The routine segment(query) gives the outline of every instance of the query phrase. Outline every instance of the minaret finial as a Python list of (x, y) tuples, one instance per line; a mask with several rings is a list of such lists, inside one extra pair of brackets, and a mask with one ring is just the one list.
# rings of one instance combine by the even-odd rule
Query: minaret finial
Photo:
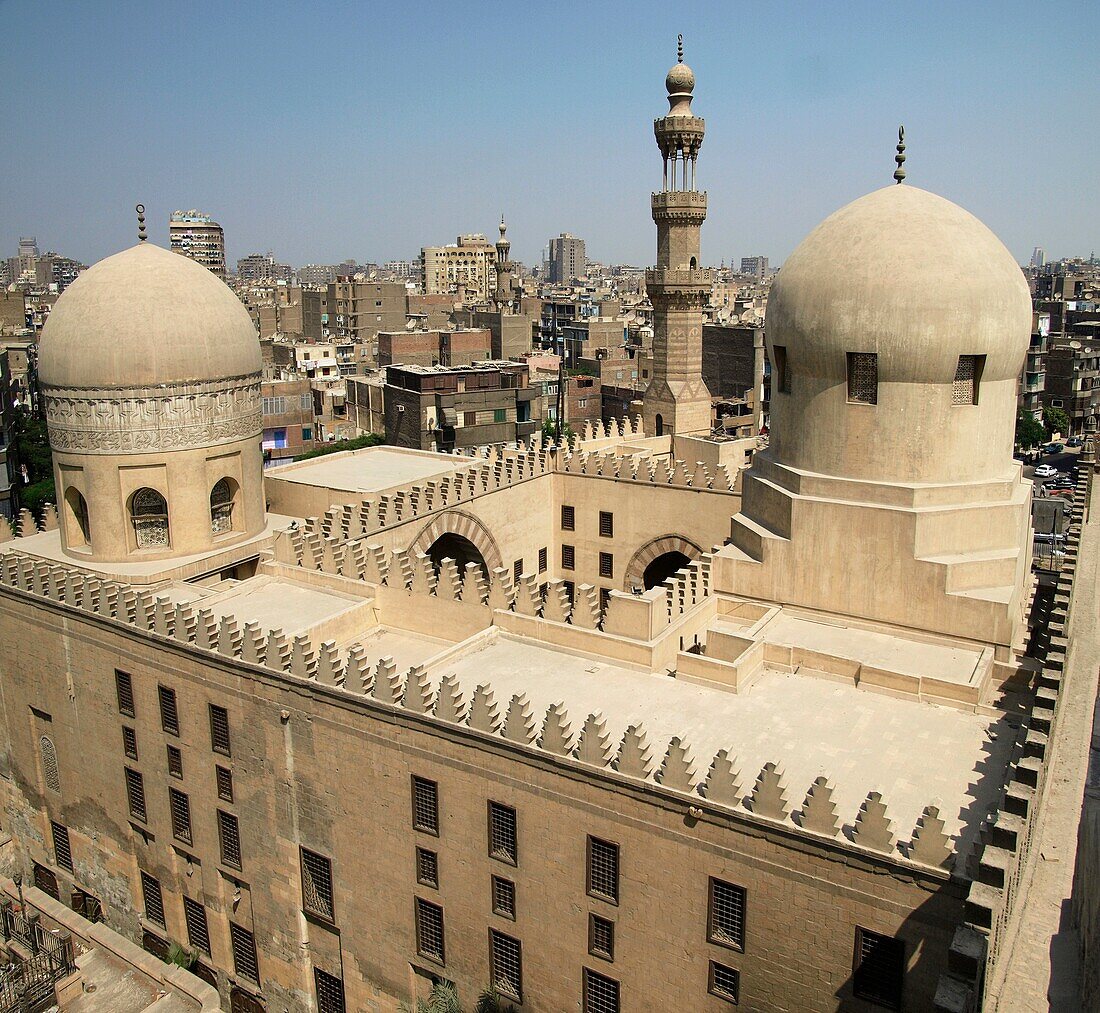
[(677, 53), (677, 63), (683, 63), (683, 34), (678, 34), (677, 38), (678, 42)]
[(139, 203), (134, 207), (137, 213), (138, 223), (138, 236), (139, 242), (144, 242), (148, 239), (145, 227), (145, 209), (143, 204)]
[(893, 177), (898, 185), (906, 178), (906, 173), (903, 167), (906, 157), (904, 153), (906, 148), (904, 141), (904, 126), (899, 126), (898, 137), (897, 152), (895, 159), (897, 167), (893, 175)]

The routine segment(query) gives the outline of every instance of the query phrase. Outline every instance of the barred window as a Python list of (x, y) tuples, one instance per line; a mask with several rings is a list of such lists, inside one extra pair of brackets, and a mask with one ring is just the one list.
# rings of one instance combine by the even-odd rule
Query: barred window
[(438, 857), (436, 852), (424, 848), (416, 847), (416, 878), (418, 883), (432, 887), (438, 888)]
[(974, 405), (978, 403), (978, 390), (981, 373), (984, 366), (985, 356), (969, 355), (959, 355), (956, 372), (953, 382), (953, 405)]
[(497, 802), (489, 801), (488, 806), (489, 828), (489, 856), (513, 865), (517, 864), (517, 822), (515, 809)]
[(129, 768), (125, 768), (125, 777), (129, 812), (132, 818), (145, 823), (147, 819), (147, 813), (142, 774)]
[(617, 904), (619, 897), (619, 846), (613, 843), (589, 836), (587, 852), (587, 892), (592, 895)]
[(183, 901), (188, 940), (191, 946), (204, 952), (209, 956), (211, 952), (207, 920), (205, 908), (202, 904), (188, 897), (184, 897)]
[(575, 530), (575, 507), (564, 505), (561, 508), (561, 529), (570, 531)]
[(520, 941), (490, 928), (489, 932), (490, 946), (490, 984), (501, 995), (522, 1003), (522, 949)]
[(708, 941), (744, 951), (745, 893), (743, 888), (711, 877), (709, 881), (708, 934)]
[(901, 1008), (905, 965), (905, 943), (901, 940), (856, 927), (853, 994), (885, 1008), (897, 1010)]
[(124, 748), (124, 752), (126, 756), (134, 760), (138, 760), (138, 754), (135, 729), (127, 726), (123, 726), (122, 731)]
[(166, 923), (161, 888), (159, 880), (142, 870), (140, 874), (146, 920), (166, 928)]
[(167, 761), (168, 771), (171, 776), (178, 778), (183, 778), (183, 767), (182, 754), (180, 749), (171, 745), (167, 745)]
[(445, 963), (445, 952), (443, 907), (420, 898), (415, 898), (415, 920), (417, 952), (422, 956), (435, 960), (441, 964)]
[(58, 867), (73, 874), (73, 867), (68, 827), (51, 820), (51, 827), (54, 847), (55, 863)]
[(221, 857), (222, 862), (229, 867), (240, 870), (242, 866), (241, 851), (239, 828), (237, 817), (221, 810), (217, 810), (217, 816)]
[(234, 967), (235, 974), (259, 985), (258, 960), (254, 936), (252, 932), (232, 922), (229, 922), (230, 933)]
[(575, 546), (563, 544), (561, 548), (561, 566), (563, 570), (575, 570)]
[(583, 995), (582, 1010), (586, 1013), (619, 1013), (620, 1009), (619, 990), (619, 984), (616, 980), (609, 978), (586, 967), (583, 972)]
[(849, 352), (847, 356), (847, 368), (848, 402), (873, 405), (877, 404), (878, 373), (877, 368), (877, 353)]
[(172, 831), (174, 838), (188, 845), (192, 844), (192, 834), (191, 819), (188, 795), (173, 788), (168, 788)]
[(301, 870), (303, 894), (303, 905), (306, 911), (329, 922), (335, 921), (331, 859), (302, 847), (300, 851)]
[(232, 772), (228, 769), (219, 765), (216, 768), (216, 781), (218, 798), (232, 803), (234, 798)]
[(56, 793), (60, 793), (61, 789), (58, 764), (56, 751), (53, 741), (47, 736), (40, 736), (40, 750), (46, 787)]
[(514, 920), (516, 916), (516, 908), (515, 885), (512, 881), (493, 875), (492, 880), (492, 909), (495, 914)]
[(575, 585), (573, 581), (564, 580), (562, 583), (566, 593), (568, 602), (572, 605), (575, 600)]
[(315, 967), (314, 971), (318, 1013), (346, 1013), (344, 990), (342, 979)]
[(179, 735), (179, 722), (175, 690), (162, 686), (158, 686), (158, 692), (161, 716), (162, 728), (165, 732), (177, 736)]
[(774, 372), (773, 388), (777, 393), (791, 394), (791, 387), (786, 350), (785, 346), (773, 346)]
[(521, 558), (514, 561), (513, 568), (513, 577), (515, 582), (519, 582), (523, 574), (523, 559)]
[(614, 526), (613, 513), (604, 511), (599, 511), (599, 535), (602, 537), (613, 537), (613, 530)]
[(540, 574), (546, 571), (548, 562), (548, 551), (546, 547), (538, 549), (538, 571)]
[(614, 574), (613, 553), (599, 552), (599, 576), (603, 578), (612, 578)]
[(211, 741), (213, 751), (227, 756), (231, 756), (229, 722), (226, 708), (211, 704), (209, 708), (210, 717)]
[(612, 589), (608, 587), (600, 587), (599, 592), (599, 605), (601, 613), (606, 613), (610, 602), (610, 598)]
[(135, 706), (131, 674), (119, 670), (115, 670), (117, 702), (120, 714), (131, 717), (135, 717)]
[(589, 921), (589, 944), (588, 949), (590, 954), (610, 961), (614, 961), (614, 922), (590, 912)]
[(739, 971), (730, 967), (710, 960), (709, 968), (708, 991), (711, 995), (724, 999), (735, 1005), (739, 1003)]
[(438, 797), (438, 786), (436, 782), (415, 776), (412, 778), (413, 794), (413, 824), (415, 829), (438, 836), (439, 832)]

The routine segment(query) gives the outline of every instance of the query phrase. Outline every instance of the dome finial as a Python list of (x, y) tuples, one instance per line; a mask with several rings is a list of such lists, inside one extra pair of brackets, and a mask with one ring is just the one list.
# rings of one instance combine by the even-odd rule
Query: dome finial
[(683, 63), (683, 34), (678, 34), (677, 38), (678, 42), (677, 49), (677, 63)]
[(906, 157), (904, 153), (906, 148), (904, 141), (904, 126), (899, 126), (898, 137), (897, 152), (895, 159), (897, 167), (893, 175), (893, 177), (898, 185), (906, 178), (906, 173), (903, 167)]
[(145, 227), (145, 209), (143, 204), (139, 203), (134, 207), (137, 213), (138, 223), (138, 236), (139, 242), (144, 242), (148, 239)]

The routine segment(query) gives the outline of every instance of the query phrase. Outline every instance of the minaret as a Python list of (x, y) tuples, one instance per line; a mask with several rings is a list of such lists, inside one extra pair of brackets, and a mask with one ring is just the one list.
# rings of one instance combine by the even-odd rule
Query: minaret
[(670, 108), (666, 117), (654, 121), (654, 133), (663, 158), (663, 187), (651, 197), (652, 216), (657, 227), (657, 266), (646, 272), (646, 288), (654, 309), (653, 367), (651, 381), (642, 400), (646, 434), (708, 434), (711, 430), (711, 397), (702, 377), (702, 312), (711, 288), (711, 273), (699, 268), (701, 226), (706, 217), (707, 193), (695, 191), (695, 167), (705, 130), (705, 121), (691, 113), (694, 74), (683, 61), (682, 36), (678, 39), (678, 61), (665, 77)]
[(503, 312), (513, 309), (514, 290), (514, 281), (512, 276), (513, 266), (510, 260), (510, 242), (506, 237), (506, 227), (505, 220), (502, 214), (499, 230), (500, 236), (496, 244), (497, 259), (495, 267), (496, 271), (496, 287), (494, 300), (496, 309)]

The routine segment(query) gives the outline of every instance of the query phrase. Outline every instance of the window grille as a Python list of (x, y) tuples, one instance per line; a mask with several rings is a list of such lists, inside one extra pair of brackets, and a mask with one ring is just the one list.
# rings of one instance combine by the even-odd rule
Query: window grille
[(489, 856), (514, 865), (517, 863), (517, 822), (515, 808), (491, 801), (488, 804), (489, 826)]
[(40, 741), (40, 749), (43, 767), (44, 780), (47, 788), (56, 793), (60, 793), (61, 789), (58, 764), (55, 746), (51, 739), (47, 736), (41, 736)]
[(575, 570), (575, 547), (572, 545), (565, 545), (563, 544), (561, 548), (561, 565), (563, 570)]
[(235, 974), (259, 985), (258, 960), (254, 936), (252, 932), (230, 921), (229, 925)]
[(416, 877), (418, 883), (436, 888), (438, 888), (438, 857), (436, 852), (424, 848), (416, 847)]
[(51, 820), (51, 827), (54, 847), (55, 863), (58, 867), (70, 873), (74, 872), (69, 834), (67, 827)]
[(192, 833), (189, 798), (186, 794), (173, 788), (168, 788), (172, 829), (174, 838), (188, 845), (192, 844)]
[(166, 927), (166, 923), (161, 888), (159, 881), (142, 870), (140, 874), (146, 919), (162, 927)]
[(217, 815), (221, 857), (222, 862), (229, 867), (240, 870), (242, 866), (240, 837), (237, 817), (221, 810), (217, 810)]
[(599, 576), (603, 578), (612, 578), (614, 569), (613, 558), (613, 553), (599, 552)]
[(331, 865), (330, 859), (303, 847), (300, 851), (303, 894), (303, 904), (306, 911), (331, 922), (335, 921), (333, 887)]
[(219, 799), (230, 802), (234, 801), (232, 774), (230, 770), (220, 765), (216, 767), (216, 778), (217, 792)]
[(492, 987), (502, 995), (518, 1002), (522, 1002), (522, 950), (520, 941), (490, 928), (490, 977)]
[(211, 704), (209, 708), (212, 750), (227, 756), (231, 756), (231, 747), (228, 714), (226, 708)]
[(207, 920), (205, 909), (202, 904), (185, 896), (183, 900), (188, 941), (191, 946), (204, 952), (209, 955), (211, 954)]
[(120, 714), (131, 717), (135, 717), (135, 707), (131, 675), (125, 672), (117, 670), (115, 671), (118, 706)]
[(523, 575), (523, 562), (522, 558), (514, 561), (513, 568), (513, 576), (514, 582), (518, 583)]
[(877, 353), (847, 353), (848, 395), (848, 402), (873, 405), (877, 404), (878, 373), (877, 368)]
[(583, 1001), (582, 1008), (585, 1013), (620, 1013), (619, 986), (618, 982), (585, 967), (583, 974)]
[(175, 690), (162, 686), (158, 686), (158, 692), (161, 715), (162, 729), (166, 732), (175, 736), (179, 736), (179, 722)]
[(170, 546), (168, 508), (165, 498), (158, 491), (148, 488), (143, 488), (135, 492), (131, 501), (131, 519), (134, 529), (137, 548), (164, 548)]
[(211, 529), (214, 534), (218, 534), (232, 530), (233, 494), (228, 479), (220, 479), (213, 487), (210, 494)]
[(420, 898), (415, 899), (415, 916), (417, 952), (421, 955), (437, 961), (441, 964), (445, 963), (444, 923), (442, 907)]
[(548, 549), (545, 547), (539, 549), (538, 554), (538, 571), (540, 574), (546, 571), (548, 560)]
[(587, 890), (589, 894), (617, 904), (619, 897), (619, 845), (588, 836), (588, 879)]
[(171, 745), (167, 745), (167, 759), (168, 771), (171, 776), (178, 778), (183, 778), (183, 767), (182, 754), (180, 749)]
[(853, 988), (854, 995), (889, 1009), (901, 1009), (905, 961), (905, 945), (903, 941), (857, 927), (855, 946), (855, 962)]
[(494, 913), (515, 921), (516, 911), (515, 885), (512, 881), (493, 875), (492, 880), (492, 909)]
[(589, 924), (589, 953), (610, 961), (614, 960), (614, 923), (609, 920), (590, 913)]
[(601, 537), (613, 537), (613, 514), (610, 512), (600, 511), (599, 516), (599, 533)]
[(575, 530), (575, 509), (573, 506), (563, 505), (561, 508), (561, 526), (562, 530)]
[(346, 1013), (343, 983), (341, 979), (315, 967), (314, 971), (318, 1013)]
[(413, 776), (413, 824), (415, 829), (438, 836), (439, 832), (438, 801), (438, 786), (436, 782)]
[(125, 775), (129, 814), (135, 819), (142, 822), (146, 822), (147, 814), (142, 774), (129, 768), (125, 768)]
[(972, 405), (978, 403), (978, 382), (980, 374), (980, 360), (985, 357), (970, 355), (960, 355), (958, 361), (956, 372), (953, 382), (953, 405)]
[(566, 580), (562, 582), (567, 595), (567, 599), (570, 605), (574, 604), (575, 598), (575, 584), (571, 581)]
[(607, 587), (601, 587), (599, 592), (600, 608), (602, 613), (606, 614), (609, 604), (612, 589)]
[(138, 760), (138, 755), (135, 729), (125, 726), (122, 729), (124, 752), (126, 756), (134, 760)]
[(745, 889), (711, 877), (710, 884), (708, 927), (708, 939), (713, 942), (741, 950), (744, 950)]
[(733, 1004), (739, 1004), (739, 972), (735, 969), (711, 960), (709, 967), (709, 977), (708, 992), (713, 995), (726, 1000)]

